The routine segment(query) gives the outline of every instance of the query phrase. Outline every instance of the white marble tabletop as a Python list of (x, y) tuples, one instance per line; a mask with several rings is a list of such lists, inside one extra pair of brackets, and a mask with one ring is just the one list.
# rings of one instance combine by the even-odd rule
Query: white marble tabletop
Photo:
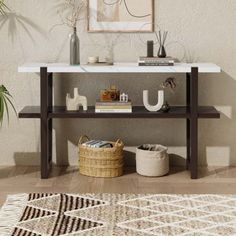
[(200, 73), (221, 73), (221, 68), (215, 64), (211, 63), (177, 63), (173, 66), (138, 66), (138, 63), (116, 63), (112, 66), (100, 65), (86, 65), (72, 66), (66, 63), (27, 63), (18, 67), (18, 72), (25, 73), (40, 73), (40, 67), (47, 67), (49, 73), (187, 73), (191, 72), (191, 67), (198, 67)]

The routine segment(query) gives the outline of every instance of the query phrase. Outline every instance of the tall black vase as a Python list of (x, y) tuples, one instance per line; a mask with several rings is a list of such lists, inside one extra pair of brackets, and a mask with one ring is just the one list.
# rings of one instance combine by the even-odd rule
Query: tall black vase
[(80, 43), (79, 39), (77, 35), (77, 31), (75, 26), (74, 29), (74, 31), (70, 38), (70, 65), (79, 65), (80, 63)]

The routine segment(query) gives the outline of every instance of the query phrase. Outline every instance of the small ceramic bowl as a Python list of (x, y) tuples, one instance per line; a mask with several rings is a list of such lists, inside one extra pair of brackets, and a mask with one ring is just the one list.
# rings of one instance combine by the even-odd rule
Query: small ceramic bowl
[(97, 63), (99, 62), (99, 58), (100, 57), (96, 56), (91, 57), (93, 56), (89, 57), (88, 58), (88, 63), (92, 64)]

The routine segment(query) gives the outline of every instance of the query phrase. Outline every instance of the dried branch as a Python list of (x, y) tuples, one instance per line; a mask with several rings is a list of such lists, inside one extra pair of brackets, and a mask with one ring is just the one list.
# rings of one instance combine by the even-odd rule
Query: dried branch
[[(74, 28), (77, 26), (78, 22), (84, 20), (83, 13), (84, 13), (87, 6), (87, 0), (63, 0), (65, 5), (65, 7), (63, 7), (63, 9), (57, 11), (57, 13), (59, 17), (61, 22), (53, 26), (50, 31), (52, 31), (55, 27), (64, 25), (70, 27), (70, 28)], [(65, 12), (66, 10), (66, 14)], [(69, 10), (69, 14), (68, 12)]]
[(163, 34), (161, 30), (159, 30), (158, 35), (156, 31), (155, 33), (156, 37), (160, 46), (165, 46), (166, 41), (168, 33), (168, 31), (164, 31)]
[(160, 86), (162, 89), (167, 89), (169, 88), (172, 93), (174, 93), (174, 89), (175, 90), (177, 86), (176, 81), (176, 79), (172, 77), (167, 78)]

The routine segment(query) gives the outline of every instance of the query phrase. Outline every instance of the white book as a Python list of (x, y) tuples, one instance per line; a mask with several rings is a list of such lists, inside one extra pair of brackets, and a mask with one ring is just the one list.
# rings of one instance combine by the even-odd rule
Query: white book
[(96, 109), (95, 112), (98, 113), (132, 113), (132, 109)]

